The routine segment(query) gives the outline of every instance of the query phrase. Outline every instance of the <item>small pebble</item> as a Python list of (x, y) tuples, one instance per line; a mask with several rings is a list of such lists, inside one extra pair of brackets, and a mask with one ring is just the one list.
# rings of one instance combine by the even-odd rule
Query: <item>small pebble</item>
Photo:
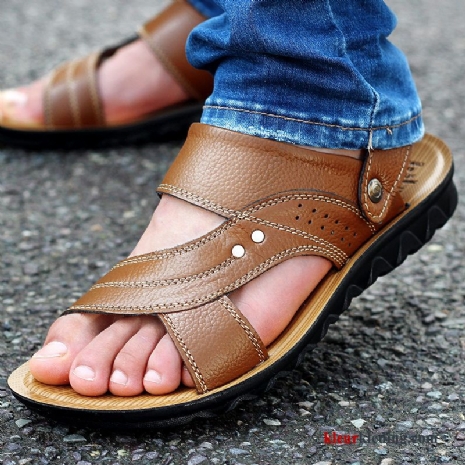
[(26, 419), (19, 419), (14, 423), (16, 424), (19, 429), (20, 427), (20, 429), (29, 424), (33, 421), (32, 420)]
[(191, 457), (187, 463), (187, 465), (198, 465), (206, 461), (207, 459), (207, 457), (200, 455), (196, 455), (192, 457)]
[(413, 426), (413, 422), (411, 421), (402, 421), (397, 424), (397, 428), (401, 430), (408, 429), (412, 428)]
[(426, 382), (421, 385), (421, 388), (425, 390), (429, 390), (433, 387), (431, 383), (427, 382)]
[(63, 439), (64, 442), (68, 443), (72, 443), (87, 442), (87, 439), (81, 435), (76, 434), (72, 434), (72, 435), (65, 436)]
[(263, 420), (264, 423), (269, 426), (280, 426), (281, 424), (282, 423), (278, 420), (274, 419), (267, 419), (267, 418)]
[(303, 402), (299, 402), (298, 405), (304, 409), (308, 409), (307, 410), (312, 408), (314, 404), (314, 402), (305, 401)]
[(246, 450), (238, 448), (232, 448), (228, 451), (233, 455), (243, 455), (248, 454), (250, 453)]
[(362, 419), (355, 419), (357, 420), (352, 420), (351, 422), (355, 427), (359, 429), (360, 428), (366, 423), (366, 421)]
[(208, 449), (212, 450), (213, 448), (213, 447), (212, 443), (205, 441), (200, 444), (199, 448)]
[(375, 449), (374, 452), (379, 455), (387, 455), (387, 450), (384, 448), (377, 448), (379, 449)]

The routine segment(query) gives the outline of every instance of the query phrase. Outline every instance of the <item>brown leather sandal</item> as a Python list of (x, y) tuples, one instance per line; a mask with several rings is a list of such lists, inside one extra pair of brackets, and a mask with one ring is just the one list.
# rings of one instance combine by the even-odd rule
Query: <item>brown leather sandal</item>
[[(444, 143), (430, 135), (414, 145), (391, 150), (371, 150), (363, 161), (344, 156), (327, 154), (196, 123), (191, 129), (186, 143), (159, 188), (159, 193), (172, 195), (223, 216), (225, 222), (207, 235), (178, 247), (126, 259), (118, 264), (67, 311), (132, 315), (153, 314), (160, 318), (177, 347), (198, 389), (181, 388), (169, 395), (155, 396), (146, 394), (131, 398), (108, 395), (93, 398), (79, 395), (69, 387), (48, 386), (35, 381), (25, 364), (11, 375), (8, 382), (14, 394), (29, 407), (55, 418), (109, 427), (165, 426), (186, 422), (193, 418), (211, 416), (234, 407), (238, 401), (267, 388), (279, 372), (295, 365), (301, 353), (319, 341), (351, 300), (380, 276), (390, 272), (429, 240), (435, 231), (446, 223), (455, 209), (458, 197), (452, 179), (452, 157)], [(255, 330), (228, 297), (230, 293), (282, 261), (300, 255), (318, 255), (328, 259), (335, 265), (299, 310), (284, 332), (268, 348), (264, 346)]]
[[(43, 127), (29, 127), (20, 122), (3, 119), (0, 126), (0, 143), (36, 149), (88, 147), (101, 145), (134, 143), (149, 140), (156, 140), (177, 135), (185, 135), (191, 123), (199, 120), (204, 100), (209, 96), (213, 87), (213, 79), (209, 73), (195, 69), (188, 63), (185, 53), (186, 40), (192, 29), (206, 19), (184, 0), (175, 0), (155, 17), (144, 25), (137, 36), (118, 45), (90, 55), (82, 59), (65, 63), (52, 72), (44, 92), (44, 101), (45, 123)], [(145, 40), (164, 66), (192, 98), (188, 101), (162, 109), (125, 124), (108, 125), (105, 120), (97, 83), (97, 71), (102, 62), (115, 54), (118, 49), (139, 38)]]

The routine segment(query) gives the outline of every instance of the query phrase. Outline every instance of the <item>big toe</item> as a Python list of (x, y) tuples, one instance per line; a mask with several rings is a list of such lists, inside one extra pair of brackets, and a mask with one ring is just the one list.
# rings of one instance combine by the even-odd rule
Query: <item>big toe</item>
[(43, 80), (39, 80), (26, 87), (5, 90), (0, 92), (0, 124), (4, 125), (33, 127), (40, 126), (43, 122), (43, 105), (42, 100), (44, 84)]
[(72, 363), (79, 352), (90, 343), (95, 336), (108, 324), (108, 317), (101, 315), (90, 315), (72, 314), (60, 318), (54, 322), (50, 329), (44, 345), (29, 361), (29, 368), (31, 373), (35, 379), (46, 384), (55, 385), (69, 384), (69, 374)]

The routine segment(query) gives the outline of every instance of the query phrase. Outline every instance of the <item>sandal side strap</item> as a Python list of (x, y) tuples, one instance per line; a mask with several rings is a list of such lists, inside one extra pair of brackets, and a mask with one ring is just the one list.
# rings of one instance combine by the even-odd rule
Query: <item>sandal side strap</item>
[(228, 297), (225, 296), (213, 302), (189, 311), (179, 312), (159, 315), (178, 350), (195, 383), (199, 393), (204, 393), (229, 382), (247, 372), (268, 357), (266, 349), (260, 338), (248, 321), (234, 305)]
[(405, 204), (399, 191), (401, 187), (409, 168), (412, 149), (411, 145), (387, 150), (370, 150), (367, 154), (360, 179), (359, 190), (359, 201), (361, 209), (368, 220), (378, 225), (385, 223), (405, 209)]
[(98, 89), (96, 71), (101, 59), (101, 53), (94, 53), (84, 58), (65, 63), (56, 69), (50, 77), (44, 91), (44, 115), (46, 128), (53, 129), (85, 128), (104, 125), (105, 121), (102, 104)]
[(183, 0), (178, 0), (171, 3), (155, 17), (142, 26), (139, 33), (167, 70), (192, 98), (203, 101), (210, 95), (213, 88), (213, 78), (208, 72), (196, 69), (188, 62), (185, 51), (185, 45), (188, 37), (193, 28), (207, 19), (188, 3)]

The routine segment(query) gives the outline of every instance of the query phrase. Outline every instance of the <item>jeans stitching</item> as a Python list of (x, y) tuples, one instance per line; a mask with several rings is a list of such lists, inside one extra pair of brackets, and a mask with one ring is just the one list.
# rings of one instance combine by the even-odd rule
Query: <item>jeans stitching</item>
[(397, 124), (373, 127), (347, 127), (335, 124), (326, 123), (301, 119), (269, 113), (226, 106), (212, 105), (204, 105), (203, 110), (207, 109), (228, 110), (265, 116), (276, 118), (299, 123), (335, 128), (350, 131), (366, 131), (389, 130), (410, 124), (421, 117), (421, 112), (406, 121)]

